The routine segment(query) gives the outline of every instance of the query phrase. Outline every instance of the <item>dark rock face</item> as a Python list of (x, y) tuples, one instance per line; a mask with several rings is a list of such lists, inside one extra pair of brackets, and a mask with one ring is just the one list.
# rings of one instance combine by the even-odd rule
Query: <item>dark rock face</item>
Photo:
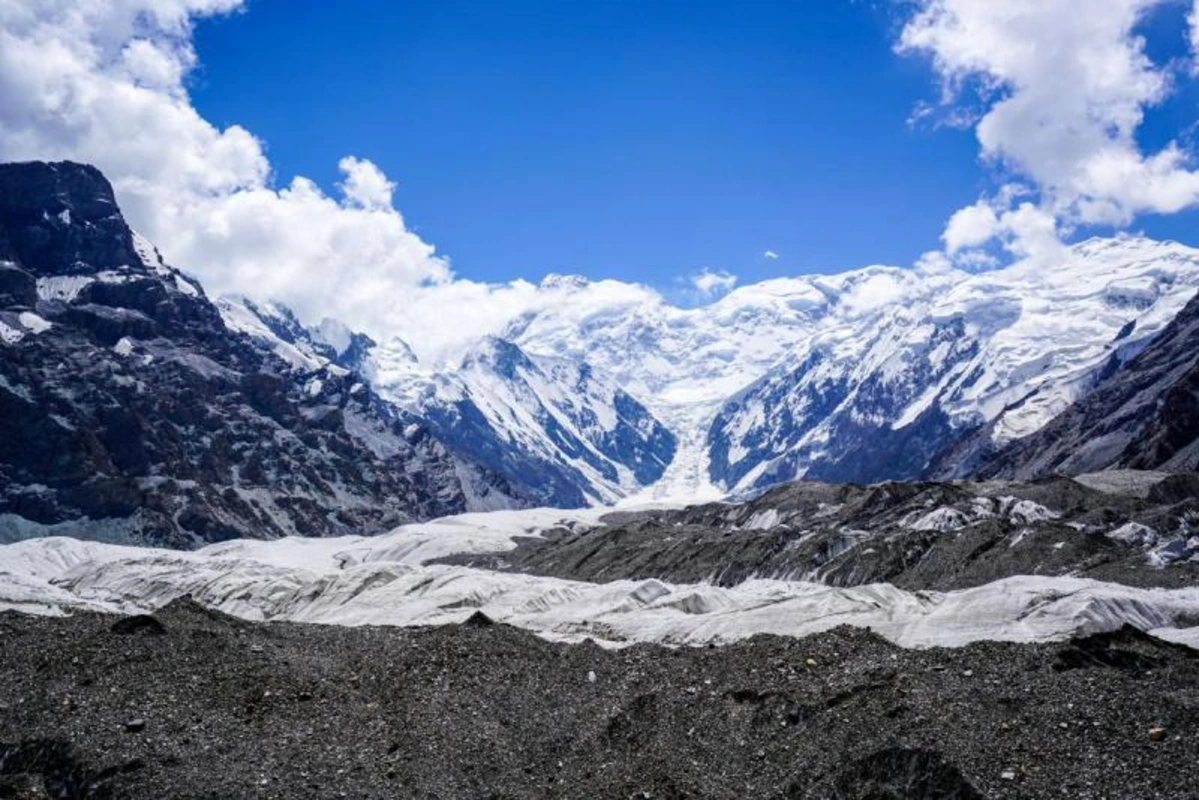
[(125, 225), (106, 180), (93, 168), (79, 165), (30, 163), (0, 166), (0, 541), (54, 533), (179, 547), (231, 538), (379, 532), (407, 520), (463, 511), (464, 500), (451, 458), (421, 425), (382, 403), (350, 373), (333, 365), (305, 375), (228, 330), (198, 284), (170, 267)]
[[(842, 628), (800, 640), (762, 636), (715, 649), (643, 645), (610, 651), (591, 644), (556, 645), (500, 623), (409, 629), (241, 622), (179, 602), (156, 612), (167, 632), (159, 637), (112, 634), (110, 619), (90, 614), (48, 619), (0, 613), (0, 709), (0, 787), (31, 787), (31, 796), (107, 797), (736, 798), (837, 798), (841, 800), (975, 800), (979, 798), (1158, 798), (1194, 796), (1194, 737), (1199, 734), (1199, 662), (1193, 651), (1129, 630), (1061, 643), (1034, 645), (981, 643), (958, 649), (904, 650), (862, 630)], [(1104, 654), (1063, 670), (1079, 653)]]
[(1027, 478), (1052, 474), (1077, 474), (1112, 468), (1153, 469), (1184, 472), (1199, 469), (1199, 298), (1194, 299), (1138, 356), (1114, 371), (1092, 393), (1063, 412), (1042, 429), (996, 453), (975, 471), (982, 477)]
[(0, 259), (15, 262), (36, 276), (88, 274), (119, 265), (140, 264), (128, 229), (118, 209), (109, 182), (92, 166), (67, 163), (51, 164), (30, 162), (4, 165), (0, 172)]
[(443, 558), (442, 562), (588, 581), (655, 578), (677, 583), (711, 582), (729, 587), (751, 578), (808, 580), (842, 587), (886, 582), (910, 590), (967, 588), (1018, 575), (1071, 575), (1145, 586), (1186, 586), (1199, 579), (1199, 539), (1193, 525), (1199, 514), (1199, 494), (1187, 494), (1178, 475), (1134, 493), (1103, 492), (1062, 477), (1034, 483), (889, 483), (867, 486), (798, 482), (774, 488), (750, 503), (712, 504), (676, 510), (612, 513), (597, 528), (559, 529), (539, 538), (520, 539), (516, 549), (495, 554), (465, 554)]
[(436, 432), (438, 437), (457, 456), (486, 466), (490, 472), (508, 477), (510, 493), (532, 506), (543, 505), (569, 508), (586, 506), (584, 487), (588, 486), (585, 477), (568, 465), (553, 463), (512, 445), (505, 437), (503, 431), (497, 431), (475, 403), (467, 398), (448, 404), (424, 408), (423, 416)]

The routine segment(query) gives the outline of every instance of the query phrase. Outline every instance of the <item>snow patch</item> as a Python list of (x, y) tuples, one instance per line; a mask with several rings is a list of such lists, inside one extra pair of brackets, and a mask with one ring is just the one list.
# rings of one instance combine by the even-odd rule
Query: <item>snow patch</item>
[(14, 344), (19, 342), (25, 337), (25, 332), (18, 328), (10, 326), (0, 320), (0, 342), (7, 344)]
[(53, 327), (51, 323), (35, 313), (31, 312), (21, 312), (18, 317), (20, 323), (30, 334), (39, 335), (49, 330)]
[(964, 513), (951, 507), (941, 507), (925, 514), (908, 526), (911, 530), (946, 532), (957, 530), (969, 524), (970, 520)]
[(1151, 547), (1157, 543), (1159, 538), (1157, 532), (1151, 527), (1135, 522), (1129, 522), (1105, 534), (1107, 538), (1126, 545), (1136, 547)]
[(74, 301), (82, 289), (94, 281), (94, 277), (86, 275), (64, 275), (38, 278), (36, 285), (39, 299), (47, 301), (58, 300), (69, 303)]

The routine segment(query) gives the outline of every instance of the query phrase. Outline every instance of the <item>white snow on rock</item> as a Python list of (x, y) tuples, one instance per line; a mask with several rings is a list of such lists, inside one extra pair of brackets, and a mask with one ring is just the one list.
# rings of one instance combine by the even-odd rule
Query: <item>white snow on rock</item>
[(199, 296), (199, 290), (191, 281), (180, 274), (174, 275), (174, 283), (177, 289), (183, 294), (193, 297)]
[(159, 252), (150, 240), (137, 232), (133, 232), (133, 247), (143, 265), (162, 277), (169, 277), (173, 273), (165, 264)]
[(37, 314), (32, 312), (21, 312), (18, 317), (20, 324), (30, 333), (36, 335), (46, 332), (52, 328), (52, 324)]
[(954, 592), (908, 592), (886, 584), (841, 588), (805, 582), (752, 579), (733, 588), (627, 580), (598, 584), (426, 563), (449, 553), (494, 551), (512, 547), (512, 537), (534, 535), (554, 525), (595, 525), (601, 512), (540, 510), (466, 515), (402, 527), (384, 536), (225, 542), (191, 552), (131, 548), (63, 538), (36, 539), (0, 547), (0, 607), (45, 615), (87, 609), (126, 613), (152, 610), (184, 594), (212, 608), (251, 620), (287, 620), (331, 624), (427, 625), (460, 622), (477, 610), (550, 639), (572, 641), (589, 638), (614, 647), (641, 641), (685, 645), (732, 642), (761, 632), (800, 637), (844, 624), (868, 627), (892, 641), (907, 647), (958, 646), (980, 640), (1043, 641), (1113, 629), (1125, 624), (1184, 640), (1192, 634), (1180, 630), (1199, 615), (1199, 588), (1145, 589), (1067, 577), (1023, 576)]
[(966, 526), (970, 523), (970, 519), (962, 512), (950, 507), (941, 507), (925, 514), (908, 526), (913, 530), (946, 532), (956, 530)]
[(1138, 547), (1151, 547), (1157, 543), (1159, 538), (1157, 532), (1151, 527), (1135, 522), (1129, 522), (1105, 534), (1110, 539), (1128, 545)]
[[(958, 431), (984, 426), (997, 446), (1035, 431), (1095, 386), (1092, 378), (1105, 364), (1129, 360), (1178, 313), (1199, 287), (1199, 250), (1133, 236), (1090, 240), (1071, 247), (1062, 262), (1050, 270), (1023, 263), (974, 275), (950, 269), (869, 270), (793, 279), (792, 290), (817, 289), (821, 297), (790, 323), (766, 327), (778, 348), (768, 368), (758, 372), (759, 381), (731, 396), (713, 431), (713, 442), (727, 451), (728, 489), (741, 492), (770, 481), (801, 477), (841, 452), (846, 420), (885, 431), (900, 431), (930, 413)], [(857, 295), (876, 284), (871, 275), (891, 278), (884, 303), (859, 303)], [(737, 356), (728, 367), (748, 379), (763, 363)], [(712, 307), (744, 300), (737, 289)], [(688, 373), (702, 376), (712, 365), (688, 365)]]
[(1001, 498), (1009, 520), (1015, 524), (1025, 525), (1052, 520), (1060, 517), (1058, 513), (1030, 500), (1007, 497)]
[(25, 335), (25, 331), (19, 328), (8, 325), (0, 320), (0, 342), (7, 344), (15, 344), (23, 339)]
[(284, 340), (277, 335), (269, 328), (264, 320), (262, 315), (277, 313), (279, 307), (275, 304), (263, 303), (258, 314), (244, 297), (223, 297), (216, 300), (216, 305), (226, 326), (235, 331), (243, 333), (268, 345), (273, 352), (287, 362), (293, 367), (307, 371), (317, 371), (327, 366), (330, 362), (302, 343), (298, 345)]
[(59, 300), (69, 303), (74, 300), (82, 289), (94, 281), (93, 276), (83, 275), (64, 275), (38, 278), (36, 283), (38, 296), (40, 300)]
[[(958, 432), (981, 429), (998, 445), (1033, 432), (1094, 386), (1093, 378), (1107, 363), (1129, 360), (1170, 321), (1199, 287), (1199, 250), (1174, 243), (1121, 235), (1074, 244), (1053, 270), (1022, 263), (978, 274), (952, 269), (872, 266), (837, 274), (775, 279), (736, 288), (709, 305), (681, 309), (643, 285), (556, 275), (541, 282), (535, 299), (479, 337), (450, 344), (425, 339), (421, 330), (401, 330), (406, 339), (385, 338), (365, 356), (360, 369), (381, 397), (415, 414), (470, 394), (491, 426), (529, 452), (561, 459), (587, 477), (590, 502), (711, 501), (806, 475), (844, 450), (847, 420), (884, 432), (900, 432), (927, 419), (945, 420), (944, 445)], [(641, 404), (677, 438), (676, 453), (660, 478), (646, 487), (622, 471), (614, 481), (563, 451), (540, 421), (564, 422), (584, 445), (612, 427), (612, 394), (617, 388)], [(536, 368), (498, 377), (477, 357), (493, 336), (514, 343)], [(350, 327), (328, 318), (311, 329), (312, 338), (341, 351), (349, 343)], [(272, 334), (242, 308), (225, 305), (221, 311), (229, 325), (270, 342)], [(318, 370), (320, 358), (277, 339), (276, 352), (298, 366)], [(569, 388), (571, 365), (588, 365), (593, 391), (576, 398)], [(579, 430), (563, 399), (596, 416), (590, 430)]]
[(779, 525), (781, 520), (781, 515), (777, 509), (766, 509), (755, 513), (739, 527), (745, 530), (769, 530)]

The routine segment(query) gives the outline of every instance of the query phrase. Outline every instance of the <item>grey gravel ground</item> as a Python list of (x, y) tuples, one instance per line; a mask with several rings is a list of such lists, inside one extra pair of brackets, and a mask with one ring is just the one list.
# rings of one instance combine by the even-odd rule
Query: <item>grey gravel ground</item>
[(722, 648), (674, 649), (645, 645), (612, 651), (588, 644), (562, 646), (481, 618), (460, 626), (419, 629), (335, 627), (249, 623), (215, 614), (183, 600), (146, 619), (81, 614), (67, 619), (0, 615), (0, 797), (227, 798), (233, 797), (606, 798), (1199, 798), (1199, 653), (1128, 630), (1068, 643), (1041, 645), (977, 644), (963, 649), (902, 650), (865, 631), (844, 628), (802, 640), (761, 636)]

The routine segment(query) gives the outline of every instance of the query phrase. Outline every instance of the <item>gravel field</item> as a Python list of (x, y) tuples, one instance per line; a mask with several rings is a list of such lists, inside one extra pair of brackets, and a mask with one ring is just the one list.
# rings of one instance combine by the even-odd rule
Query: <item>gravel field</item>
[(1073, 641), (1043, 645), (977, 644), (958, 649), (903, 650), (864, 630), (843, 628), (801, 640), (760, 636), (726, 647), (672, 649), (644, 644), (616, 650), (552, 643), (477, 615), (463, 625), (414, 629), (251, 623), (216, 614), (184, 598), (151, 616), (119, 618), (86, 613), (58, 619), (0, 613), (0, 797), (223, 798), (237, 797), (596, 798), (1199, 798), (1199, 653), (1128, 630)]

